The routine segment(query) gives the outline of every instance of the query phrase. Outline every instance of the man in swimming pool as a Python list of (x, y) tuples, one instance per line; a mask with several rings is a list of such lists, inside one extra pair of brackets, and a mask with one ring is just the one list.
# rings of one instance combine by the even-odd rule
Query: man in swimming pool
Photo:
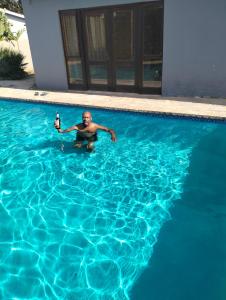
[(97, 141), (97, 132), (98, 130), (102, 130), (110, 133), (111, 137), (111, 139), (114, 143), (116, 140), (116, 135), (113, 129), (108, 128), (92, 122), (92, 116), (90, 112), (87, 111), (82, 113), (82, 123), (80, 123), (64, 130), (63, 130), (56, 125), (56, 120), (54, 124), (59, 133), (66, 133), (75, 130), (77, 131), (76, 137), (75, 144), (74, 146), (77, 148), (81, 148), (83, 144), (83, 142), (87, 142), (87, 150), (91, 152), (94, 148), (94, 142)]

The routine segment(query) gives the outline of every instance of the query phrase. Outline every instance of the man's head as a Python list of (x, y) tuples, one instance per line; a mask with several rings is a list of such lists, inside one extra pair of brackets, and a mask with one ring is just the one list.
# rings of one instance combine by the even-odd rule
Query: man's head
[(92, 120), (92, 117), (90, 112), (86, 111), (87, 112), (83, 112), (82, 117), (83, 123), (86, 127), (87, 126), (91, 123)]

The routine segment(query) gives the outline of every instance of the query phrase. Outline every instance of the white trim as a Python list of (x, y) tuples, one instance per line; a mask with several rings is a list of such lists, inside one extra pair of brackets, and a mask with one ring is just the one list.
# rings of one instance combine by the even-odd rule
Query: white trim
[(6, 9), (1, 9), (0, 7), (0, 11), (4, 12), (6, 15), (9, 15), (23, 19), (25, 19), (24, 15), (22, 14), (17, 13), (10, 11)]

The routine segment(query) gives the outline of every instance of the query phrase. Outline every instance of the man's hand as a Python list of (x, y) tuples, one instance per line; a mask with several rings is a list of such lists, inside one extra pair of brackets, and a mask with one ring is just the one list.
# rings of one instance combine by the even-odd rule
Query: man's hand
[(116, 142), (117, 139), (116, 138), (115, 132), (112, 130), (110, 130), (111, 138), (112, 141), (115, 142)]
[(116, 142), (116, 136), (115, 135), (111, 137), (111, 140), (114, 142)]
[(61, 127), (57, 127), (59, 126), (58, 120), (55, 120), (54, 122), (54, 126), (57, 130)]

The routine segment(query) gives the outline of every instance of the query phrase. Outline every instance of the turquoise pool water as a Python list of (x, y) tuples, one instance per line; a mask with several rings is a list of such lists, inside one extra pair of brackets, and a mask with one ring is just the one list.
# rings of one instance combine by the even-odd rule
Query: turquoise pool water
[[(53, 126), (56, 110), (61, 114), (63, 129), (79, 122), (84, 109), (76, 107), (46, 105), (1, 100), (0, 105), (0, 145), (0, 189), (1, 193), (0, 204), (0, 299), (59, 299), (120, 300), (132, 299), (134, 286), (152, 266), (152, 257), (156, 252), (162, 226), (172, 218), (174, 210), (180, 203), (191, 167), (191, 159), (201, 140), (207, 139), (217, 131), (225, 130), (225, 124), (203, 122), (180, 119), (163, 118), (140, 114), (99, 110), (91, 109), (94, 121), (115, 129), (118, 137), (117, 143), (112, 143), (108, 134), (100, 131), (95, 153), (88, 154), (83, 150), (76, 150), (72, 148), (73, 133), (61, 135), (54, 130)], [(145, 293), (146, 299), (154, 299), (153, 290), (146, 288)], [(200, 152), (200, 158), (204, 157), (206, 152)]]

